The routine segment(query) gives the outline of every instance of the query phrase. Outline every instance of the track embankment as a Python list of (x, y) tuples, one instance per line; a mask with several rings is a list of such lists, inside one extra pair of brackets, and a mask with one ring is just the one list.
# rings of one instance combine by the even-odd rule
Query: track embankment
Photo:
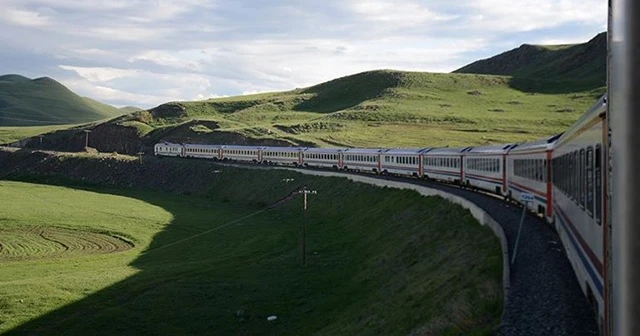
[[(395, 188), (415, 190), (425, 196), (437, 195), (468, 209), (481, 224), (489, 226), (501, 240), (503, 252), (505, 304), (498, 335), (599, 335), (595, 316), (581, 290), (560, 240), (556, 233), (541, 219), (532, 215), (526, 215), (514, 264), (510, 263), (522, 211), (522, 206), (507, 203), (498, 198), (452, 186), (422, 180), (393, 177), (372, 176), (368, 174), (358, 174), (283, 167), (269, 167), (269, 169), (286, 169), (302, 173), (323, 176), (341, 176), (354, 181)], [(259, 166), (247, 166), (251, 168), (265, 169)], [(241, 168), (247, 165), (236, 165)]]

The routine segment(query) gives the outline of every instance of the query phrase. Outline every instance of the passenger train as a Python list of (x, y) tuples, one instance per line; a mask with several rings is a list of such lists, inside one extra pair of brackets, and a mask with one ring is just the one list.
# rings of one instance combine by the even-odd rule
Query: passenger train
[(533, 201), (526, 204), (529, 209), (542, 217), (556, 229), (584, 293), (599, 317), (598, 321), (601, 326), (605, 323), (603, 311), (609, 296), (606, 285), (607, 269), (605, 256), (609, 248), (603, 235), (606, 225), (606, 185), (605, 162), (607, 147), (606, 95), (598, 100), (587, 112), (564, 133), (527, 143), (458, 148), (421, 148), (407, 149), (275, 147), (185, 144), (163, 142), (155, 145), (154, 154), (160, 156), (174, 156), (236, 161), (260, 164), (273, 164), (367, 172), (428, 179), (492, 193), (509, 200), (519, 202), (520, 196), (525, 193), (533, 196)]

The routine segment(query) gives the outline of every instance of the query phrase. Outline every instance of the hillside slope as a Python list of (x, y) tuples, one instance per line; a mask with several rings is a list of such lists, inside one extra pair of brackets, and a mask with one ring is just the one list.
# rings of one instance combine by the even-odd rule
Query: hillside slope
[[(307, 88), (288, 91), (187, 102), (170, 102), (146, 111), (140, 111), (113, 119), (100, 125), (85, 127), (92, 130), (89, 145), (101, 151), (135, 154), (140, 150), (151, 153), (153, 144), (162, 141), (214, 144), (330, 146), (351, 147), (403, 146), (410, 147), (445, 146), (462, 146), (527, 141), (564, 131), (604, 92), (603, 88), (559, 94), (531, 93), (512, 88), (513, 78), (508, 76), (411, 72), (388, 70), (377, 70), (348, 76)], [(82, 150), (86, 141), (82, 127), (49, 134), (40, 145), (39, 139), (35, 139), (27, 146), (68, 151)]]
[(73, 124), (95, 121), (120, 115), (125, 113), (114, 107), (104, 104), (88, 98), (78, 96), (63, 85), (53, 79), (46, 77), (31, 79), (18, 75), (5, 75), (0, 77), (0, 126), (37, 126), (50, 125)]
[(454, 71), (454, 73), (466, 73), (504, 75), (512, 76), (518, 78), (540, 79), (546, 82), (561, 82), (571, 90), (582, 89), (591, 89), (604, 86), (606, 82), (606, 60), (607, 38), (606, 31), (597, 35), (586, 43), (567, 45), (539, 45), (523, 44), (518, 48), (508, 51), (487, 59), (479, 60)]
[(605, 92), (604, 81), (606, 74), (606, 37), (604, 33), (583, 44), (556, 46), (542, 46), (526, 45), (485, 60), (481, 60), (450, 73), (411, 72), (391, 70), (376, 70), (349, 75), (309, 87), (286, 91), (185, 102), (170, 102), (145, 111), (137, 111), (102, 124), (76, 128), (51, 134), (41, 143), (37, 138), (27, 145), (42, 148), (70, 151), (83, 149), (85, 141), (84, 129), (93, 129), (90, 145), (101, 151), (116, 151), (135, 155), (139, 150), (150, 152), (154, 143), (165, 141), (213, 144), (329, 146), (338, 147), (390, 147), (469, 146), (528, 141), (563, 132)]

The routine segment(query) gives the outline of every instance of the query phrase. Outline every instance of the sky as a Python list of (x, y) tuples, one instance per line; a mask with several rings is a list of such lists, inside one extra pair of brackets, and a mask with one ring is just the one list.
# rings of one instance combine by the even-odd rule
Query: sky
[(47, 76), (57, 80), (78, 94), (120, 107), (129, 105), (150, 108), (169, 101), (195, 100), (306, 87), (339, 77), (369, 70), (382, 69), (435, 72), (450, 72), (476, 60), (490, 57), (524, 44), (560, 44), (585, 42), (607, 28), (607, 1), (600, 0), (265, 0), (0, 0), (0, 74), (19, 74), (32, 78)]

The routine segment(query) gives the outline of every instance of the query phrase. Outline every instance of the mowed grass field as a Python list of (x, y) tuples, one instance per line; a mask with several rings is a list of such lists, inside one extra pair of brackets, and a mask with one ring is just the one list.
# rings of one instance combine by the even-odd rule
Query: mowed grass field
[[(262, 172), (224, 167), (209, 193), (196, 195), (117, 189), (57, 181), (58, 186), (0, 180), (0, 309), (0, 334), (17, 335), (33, 333), (63, 335), (188, 334), (243, 335), (328, 335), (487, 334), (497, 325), (502, 308), (501, 268), (502, 262), (498, 240), (487, 227), (480, 226), (467, 211), (436, 197), (423, 198), (414, 192), (372, 187), (337, 178), (319, 178), (281, 171)], [(300, 197), (268, 211), (263, 209), (304, 183), (319, 192), (309, 198), (309, 210), (304, 218)], [(303, 218), (307, 224), (307, 267), (300, 266), (300, 229)], [(266, 321), (271, 314), (279, 317), (275, 322)], [(285, 178), (295, 178), (293, 183), (281, 182)], [(23, 181), (43, 181), (22, 176)]]

